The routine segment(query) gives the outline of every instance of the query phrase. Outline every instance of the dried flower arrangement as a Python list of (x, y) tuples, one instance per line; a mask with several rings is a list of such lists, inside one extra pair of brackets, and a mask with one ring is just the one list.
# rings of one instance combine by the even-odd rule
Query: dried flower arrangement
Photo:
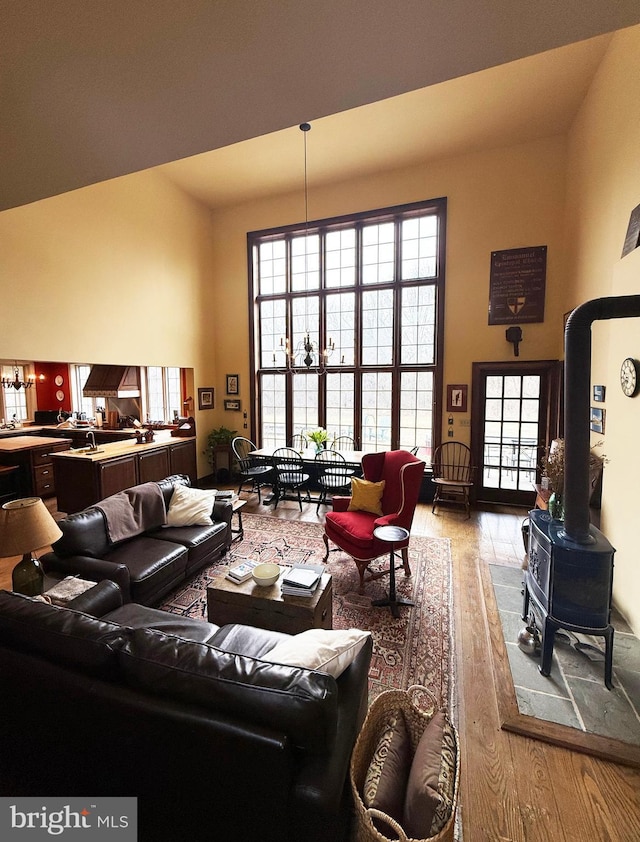
[[(549, 479), (549, 486), (552, 491), (562, 494), (564, 485), (565, 457), (565, 444), (564, 439), (554, 439), (548, 448), (541, 464), (543, 475)], [(604, 441), (600, 441), (591, 447), (589, 454), (589, 467), (590, 483), (593, 488), (603, 467), (608, 461), (607, 457), (595, 449), (603, 445)]]

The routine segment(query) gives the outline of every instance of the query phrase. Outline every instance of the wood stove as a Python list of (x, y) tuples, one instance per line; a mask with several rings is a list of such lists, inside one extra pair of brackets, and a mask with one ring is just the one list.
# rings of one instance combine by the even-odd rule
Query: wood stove
[(569, 316), (565, 330), (565, 421), (564, 522), (553, 520), (548, 513), (537, 510), (530, 512), (529, 561), (524, 583), (523, 619), (529, 620), (530, 601), (543, 623), (542, 655), (540, 672), (549, 676), (556, 631), (561, 628), (573, 632), (601, 636), (605, 639), (605, 685), (612, 689), (612, 656), (614, 632), (610, 623), (614, 549), (604, 535), (589, 522), (589, 496), (591, 326), (593, 321), (640, 316), (640, 295), (596, 299), (579, 306)]
[(593, 542), (588, 545), (577, 544), (569, 539), (564, 532), (564, 524), (560, 521), (552, 519), (547, 511), (534, 510), (529, 513), (530, 520), (528, 568), (525, 575), (524, 590), (523, 619), (529, 619), (531, 601), (535, 612), (542, 620), (542, 653), (540, 671), (545, 677), (550, 674), (555, 634), (559, 628), (572, 632), (605, 637), (605, 684), (610, 690), (612, 686), (612, 663), (614, 631), (610, 619), (614, 549), (604, 535), (593, 526), (590, 532)]

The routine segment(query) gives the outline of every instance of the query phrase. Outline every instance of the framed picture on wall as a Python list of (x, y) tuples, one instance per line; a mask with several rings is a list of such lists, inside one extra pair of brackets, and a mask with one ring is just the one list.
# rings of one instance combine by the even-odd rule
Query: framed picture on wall
[(241, 401), (236, 399), (224, 399), (224, 409), (230, 411), (241, 411)]
[(205, 387), (203, 388), (198, 388), (198, 404), (199, 410), (214, 409), (214, 389), (209, 387)]
[(239, 376), (236, 374), (226, 374), (226, 393), (229, 395), (239, 395)]
[(594, 402), (605, 402), (605, 385), (593, 385), (593, 398)]
[(464, 384), (449, 384), (447, 387), (447, 412), (467, 412), (468, 392), (468, 385)]
[(605, 430), (605, 410), (601, 408), (591, 407), (590, 414), (590, 427), (591, 431), (602, 434)]

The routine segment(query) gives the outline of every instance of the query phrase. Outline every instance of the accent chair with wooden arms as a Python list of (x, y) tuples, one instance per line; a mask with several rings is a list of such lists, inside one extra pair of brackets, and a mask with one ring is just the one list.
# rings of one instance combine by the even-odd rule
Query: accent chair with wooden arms
[[(364, 593), (364, 583), (388, 574), (388, 570), (373, 572), (367, 569), (376, 558), (389, 555), (389, 544), (375, 538), (373, 532), (377, 527), (390, 525), (403, 527), (410, 530), (423, 479), (425, 463), (403, 449), (382, 452), (364, 454), (362, 461), (364, 479), (370, 483), (385, 483), (379, 502), (378, 511), (349, 510), (350, 504), (357, 504), (357, 497), (333, 497), (333, 511), (326, 514), (324, 540), (326, 548), (325, 562), (328, 558), (330, 541), (354, 559), (360, 578), (359, 593)], [(408, 556), (409, 538), (395, 545), (395, 550), (401, 553), (403, 568), (406, 576), (411, 575)]]
[(432, 508), (432, 513), (443, 501), (464, 506), (468, 519), (470, 515), (470, 493), (473, 486), (474, 468), (471, 464), (471, 452), (468, 446), (456, 441), (448, 441), (437, 447), (434, 452), (432, 462), (433, 476), (432, 480), (435, 487)]

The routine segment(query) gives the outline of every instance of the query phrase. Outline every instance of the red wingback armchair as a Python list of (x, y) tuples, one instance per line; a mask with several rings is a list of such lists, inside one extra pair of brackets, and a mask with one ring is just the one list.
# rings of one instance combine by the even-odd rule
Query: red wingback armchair
[[(389, 544), (378, 540), (373, 535), (374, 529), (379, 526), (391, 525), (400, 526), (410, 530), (422, 482), (425, 463), (404, 449), (365, 454), (362, 460), (364, 479), (374, 482), (386, 481), (381, 503), (382, 516), (362, 511), (347, 511), (351, 497), (333, 497), (333, 511), (326, 514), (324, 540), (326, 548), (325, 562), (329, 555), (329, 540), (353, 558), (357, 566), (360, 578), (359, 593), (363, 593), (365, 583), (386, 574), (388, 570), (366, 576), (368, 565), (376, 558), (389, 554)], [(409, 539), (394, 546), (401, 552), (405, 575), (411, 575), (408, 558)]]

